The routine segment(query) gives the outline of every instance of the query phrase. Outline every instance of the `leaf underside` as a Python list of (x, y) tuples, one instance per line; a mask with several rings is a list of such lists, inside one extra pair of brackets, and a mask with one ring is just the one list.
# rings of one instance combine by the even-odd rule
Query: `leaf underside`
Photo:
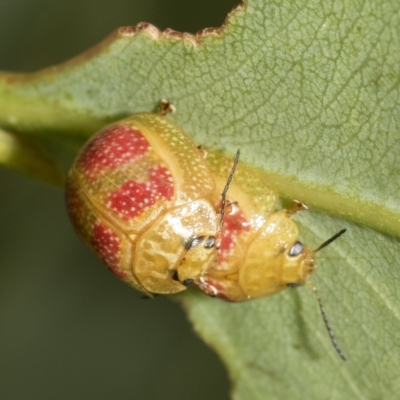
[[(241, 304), (229, 304), (190, 292), (181, 297), (197, 330), (219, 353), (229, 369), (233, 382), (235, 399), (290, 398), (294, 399), (351, 398), (362, 399), (393, 398), (400, 388), (400, 303), (397, 289), (400, 282), (399, 248), (400, 224), (400, 179), (398, 157), (400, 153), (400, 9), (397, 1), (316, 1), (278, 2), (250, 0), (231, 13), (221, 29), (206, 30), (196, 36), (168, 31), (162, 33), (148, 24), (120, 29), (95, 48), (65, 64), (31, 74), (0, 73), (0, 126), (33, 141), (49, 140), (67, 148), (67, 142), (82, 142), (102, 125), (135, 112), (154, 110), (162, 97), (171, 100), (178, 111), (170, 117), (180, 124), (198, 144), (233, 155), (240, 147), (243, 161), (258, 169), (284, 197), (303, 201), (312, 207), (330, 213), (304, 212), (295, 217), (300, 226), (301, 240), (314, 248), (343, 227), (349, 229), (345, 235), (318, 255), (320, 270), (314, 278), (339, 342), (349, 360), (343, 364), (332, 348), (312, 293), (305, 288), (287, 291), (273, 297)], [(13, 167), (6, 158), (0, 154), (0, 162)], [(57, 168), (49, 161), (48, 168)]]

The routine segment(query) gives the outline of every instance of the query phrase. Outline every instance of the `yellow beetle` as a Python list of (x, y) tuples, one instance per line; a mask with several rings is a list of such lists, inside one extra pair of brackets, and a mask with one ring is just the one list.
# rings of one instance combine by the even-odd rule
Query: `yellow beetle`
[[(304, 247), (298, 240), (298, 229), (290, 216), (306, 207), (297, 201), (291, 210), (276, 210), (279, 195), (251, 169), (239, 163), (239, 151), (234, 162), (220, 154), (199, 149), (183, 129), (162, 115), (153, 113), (140, 113), (108, 126), (90, 139), (81, 151), (70, 170), (66, 193), (68, 213), (77, 231), (88, 245), (98, 254), (113, 273), (137, 289), (149, 295), (178, 293), (186, 289), (188, 285), (194, 285), (207, 294), (232, 302), (238, 302), (270, 295), (286, 288), (302, 285), (316, 269), (315, 253), (342, 234), (344, 229), (315, 250)], [(345, 359), (336, 342), (317, 293), (314, 287), (329, 334), (339, 355)]]

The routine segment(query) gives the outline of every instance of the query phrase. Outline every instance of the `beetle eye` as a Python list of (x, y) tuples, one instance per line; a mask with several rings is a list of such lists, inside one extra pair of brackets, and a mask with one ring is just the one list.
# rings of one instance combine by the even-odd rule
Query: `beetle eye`
[(214, 247), (215, 245), (215, 237), (213, 236), (209, 236), (205, 241), (203, 245), (204, 248), (209, 249)]
[(293, 246), (290, 248), (289, 253), (288, 251), (289, 256), (297, 256), (302, 252), (303, 248), (303, 246), (301, 242), (297, 241), (298, 242), (295, 242)]
[(185, 249), (188, 251), (194, 248), (200, 244), (204, 239), (204, 236), (197, 236), (199, 237), (194, 237), (189, 240), (185, 245)]
[(204, 237), (206, 236), (200, 236), (192, 238), (185, 244), (185, 249), (188, 251), (198, 246), (203, 242), (203, 246), (205, 249), (209, 249), (214, 247), (215, 245), (215, 238), (214, 236), (210, 236), (206, 238)]

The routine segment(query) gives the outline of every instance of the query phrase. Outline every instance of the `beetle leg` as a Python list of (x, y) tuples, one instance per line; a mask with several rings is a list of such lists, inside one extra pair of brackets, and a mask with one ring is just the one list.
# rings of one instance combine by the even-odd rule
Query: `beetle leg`
[(291, 216), (295, 215), (298, 212), (303, 211), (308, 209), (308, 207), (303, 203), (295, 199), (291, 208), (292, 209), (287, 210), (288, 214)]

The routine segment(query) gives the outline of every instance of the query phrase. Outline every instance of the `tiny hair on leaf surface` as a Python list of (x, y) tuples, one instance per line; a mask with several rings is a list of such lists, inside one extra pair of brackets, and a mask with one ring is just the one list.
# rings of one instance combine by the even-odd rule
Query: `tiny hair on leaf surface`
[(301, 241), (314, 249), (342, 228), (348, 229), (346, 235), (317, 254), (318, 270), (313, 278), (339, 342), (349, 360), (343, 364), (331, 347), (312, 291), (305, 287), (286, 291), (274, 296), (241, 304), (228, 304), (191, 291), (180, 296), (197, 331), (220, 354), (232, 377), (235, 399), (284, 398), (302, 399), (341, 398), (393, 398), (399, 387), (400, 351), (399, 246), (400, 226), (400, 173), (398, 165), (400, 121), (399, 38), (400, 15), (397, 0), (385, 0), (380, 2), (312, 1), (280, 4), (262, 0), (248, 0), (230, 13), (222, 27), (193, 35), (159, 30), (148, 24), (118, 29), (95, 48), (64, 64), (30, 74), (0, 73), (0, 124), (4, 128), (38, 141), (43, 137), (66, 146), (63, 137), (82, 143), (103, 125), (134, 113), (154, 111), (161, 98), (168, 98), (176, 107), (176, 113), (168, 117), (178, 123), (197, 144), (223, 153), (233, 159), (237, 148), (241, 150), (241, 162), (259, 171), (284, 198), (301, 200), (312, 209), (294, 217), (299, 227)]

